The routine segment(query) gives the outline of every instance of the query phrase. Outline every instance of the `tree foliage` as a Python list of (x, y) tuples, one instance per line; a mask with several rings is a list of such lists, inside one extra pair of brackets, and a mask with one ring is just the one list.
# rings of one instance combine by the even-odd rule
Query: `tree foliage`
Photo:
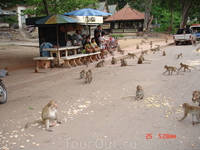
[[(98, 1), (96, 0), (58, 0), (46, 0), (48, 7), (49, 12), (51, 15), (54, 14), (62, 14), (66, 12), (69, 12), (78, 9), (86, 8), (87, 7), (94, 8), (97, 6), (93, 5)], [(35, 9), (28, 9), (24, 11), (24, 14), (39, 16), (43, 16), (46, 15), (46, 11), (45, 6), (43, 2), (43, 0), (26, 0), (28, 5), (34, 5), (35, 7)]]

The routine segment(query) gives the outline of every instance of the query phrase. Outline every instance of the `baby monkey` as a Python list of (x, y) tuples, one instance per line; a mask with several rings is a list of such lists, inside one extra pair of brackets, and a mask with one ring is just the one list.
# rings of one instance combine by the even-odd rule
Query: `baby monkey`
[(163, 52), (163, 56), (166, 56), (166, 52), (164, 50)]
[(182, 53), (181, 53), (177, 55), (177, 58), (178, 60), (181, 56), (182, 59)]
[(113, 57), (112, 56), (111, 64), (115, 64), (113, 65), (117, 64), (117, 59)]
[(83, 69), (80, 73), (80, 79), (85, 78), (85, 70)]

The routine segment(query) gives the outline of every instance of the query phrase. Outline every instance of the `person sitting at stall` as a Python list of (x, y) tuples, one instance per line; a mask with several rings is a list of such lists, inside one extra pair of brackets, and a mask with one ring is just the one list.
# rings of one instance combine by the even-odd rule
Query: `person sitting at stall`
[(90, 38), (88, 37), (87, 36), (85, 43), (83, 45), (83, 51), (81, 52), (86, 53), (92, 53), (97, 51), (92, 47), (92, 46), (90, 42)]
[(86, 39), (87, 36), (84, 34), (82, 36), (83, 38), (81, 42), (82, 42), (82, 45), (85, 43)]
[(40, 56), (43, 57), (50, 57), (50, 51), (43, 51), (43, 49), (51, 48), (56, 47), (60, 47), (58, 46), (50, 44), (52, 43), (46, 42), (46, 40), (45, 39), (41, 39), (42, 44), (40, 46)]
[(100, 51), (100, 49), (98, 45), (96, 44), (95, 39), (96, 38), (92, 38), (91, 41), (91, 45), (95, 50), (96, 51)]

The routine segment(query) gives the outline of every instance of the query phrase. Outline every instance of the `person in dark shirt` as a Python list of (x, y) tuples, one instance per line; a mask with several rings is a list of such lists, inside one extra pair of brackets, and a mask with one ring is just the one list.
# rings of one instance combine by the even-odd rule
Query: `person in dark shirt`
[(83, 49), (84, 49), (86, 53), (91, 53), (96, 52), (95, 48), (92, 47), (90, 42), (90, 38), (88, 37), (87, 36), (86, 40), (83, 45)]
[(94, 35), (95, 41), (99, 47), (99, 36), (100, 38), (102, 28), (101, 25), (98, 25), (96, 29), (94, 31)]

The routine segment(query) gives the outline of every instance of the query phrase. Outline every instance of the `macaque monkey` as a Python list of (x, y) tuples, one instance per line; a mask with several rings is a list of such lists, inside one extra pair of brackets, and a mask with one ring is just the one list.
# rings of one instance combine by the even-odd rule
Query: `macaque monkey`
[(104, 52), (104, 56), (108, 57), (108, 51), (106, 49)]
[(180, 62), (181, 67), (177, 70), (181, 70), (179, 69), (184, 68), (184, 73), (186, 70), (186, 69), (190, 71), (192, 70), (188, 68), (190, 67), (193, 68), (197, 70), (195, 67), (191, 66), (181, 63)]
[(9, 75), (9, 71), (8, 67), (6, 67), (3, 69), (7, 71), (5, 75), (8, 76)]
[(125, 41), (128, 39), (124, 38)]
[[(140, 85), (139, 84), (136, 88), (136, 93), (135, 100), (138, 100), (143, 99), (144, 95), (144, 91)], [(134, 97), (134, 95), (130, 95), (132, 96), (123, 97), (122, 99), (129, 98), (130, 97)]]
[(200, 90), (195, 90), (197, 91), (193, 91), (192, 98), (193, 103), (194, 103), (198, 102), (199, 104), (198, 106), (200, 106), (200, 95)]
[(37, 65), (35, 68), (35, 73), (38, 73), (39, 71), (39, 67)]
[(142, 43), (147, 43), (143, 40), (142, 39), (140, 45), (144, 44)]
[(114, 50), (110, 49), (109, 52), (112, 56), (116, 55), (114, 54)]
[(160, 45), (156, 45), (157, 47), (156, 46), (156, 51), (160, 51)]
[(167, 44), (168, 42), (168, 38), (166, 36), (165, 40)]
[(96, 67), (103, 67), (104, 65), (105, 60), (101, 60), (101, 61), (97, 63)]
[(151, 47), (153, 44), (153, 42), (151, 40), (150, 43)]
[(92, 80), (92, 72), (90, 68), (86, 73), (85, 83), (89, 83), (89, 85)]
[(135, 99), (138, 100), (143, 99), (144, 95), (144, 92), (141, 86), (139, 84), (136, 88), (136, 95)]
[(192, 106), (187, 103), (184, 103), (182, 106), (184, 110), (184, 116), (182, 117), (183, 118), (177, 121), (181, 121), (184, 120), (187, 116), (189, 112), (192, 116), (192, 125), (195, 125), (194, 117), (196, 116), (196, 118), (198, 121), (199, 122), (200, 121), (199, 118), (200, 110), (200, 106)]
[(52, 70), (55, 66), (55, 60), (50, 60), (50, 67)]
[(117, 59), (113, 57), (112, 56), (111, 64), (115, 64), (113, 65), (117, 64)]
[(200, 47), (199, 47), (196, 49), (197, 53), (200, 49)]
[(85, 58), (83, 58), (83, 64), (86, 65), (87, 68), (89, 64), (89, 61)]
[(136, 49), (139, 49), (139, 47), (140, 49), (139, 44), (137, 44)]
[(128, 53), (128, 55), (131, 56), (129, 57), (134, 59), (135, 57), (139, 58), (135, 55), (137, 54), (132, 53)]
[(157, 48), (153, 48), (153, 50), (151, 47), (150, 52), (151, 53), (152, 51), (154, 55), (157, 50)]
[(148, 35), (143, 35), (143, 38), (146, 40), (148, 40)]
[(144, 54), (148, 55), (148, 51), (146, 50), (144, 50), (144, 52), (143, 50), (141, 54), (144, 55)]
[(165, 65), (164, 67), (166, 70), (166, 71), (162, 73), (165, 74), (167, 72), (168, 72), (168, 75), (172, 75), (173, 72), (176, 72), (178, 74), (179, 73), (176, 67), (170, 66)]
[(58, 121), (58, 113), (57, 108), (58, 106), (56, 101), (52, 100), (43, 108), (41, 115), (42, 119), (42, 121), (37, 120), (35, 121), (30, 122), (26, 124), (25, 128), (28, 128), (30, 124), (41, 123), (45, 124), (45, 129), (48, 131), (54, 131), (48, 127), (52, 127), (58, 124), (62, 124), (60, 123), (62, 122)]
[(178, 60), (181, 56), (182, 59), (182, 53), (181, 53), (177, 55), (177, 58)]
[(163, 56), (166, 56), (166, 52), (164, 50), (163, 52)]
[(143, 62), (143, 57), (140, 56), (138, 59), (138, 64), (142, 64)]
[(124, 59), (120, 59), (121, 63), (121, 67), (126, 66), (127, 66), (127, 61)]
[(85, 70), (82, 70), (80, 73), (80, 79), (85, 78)]

